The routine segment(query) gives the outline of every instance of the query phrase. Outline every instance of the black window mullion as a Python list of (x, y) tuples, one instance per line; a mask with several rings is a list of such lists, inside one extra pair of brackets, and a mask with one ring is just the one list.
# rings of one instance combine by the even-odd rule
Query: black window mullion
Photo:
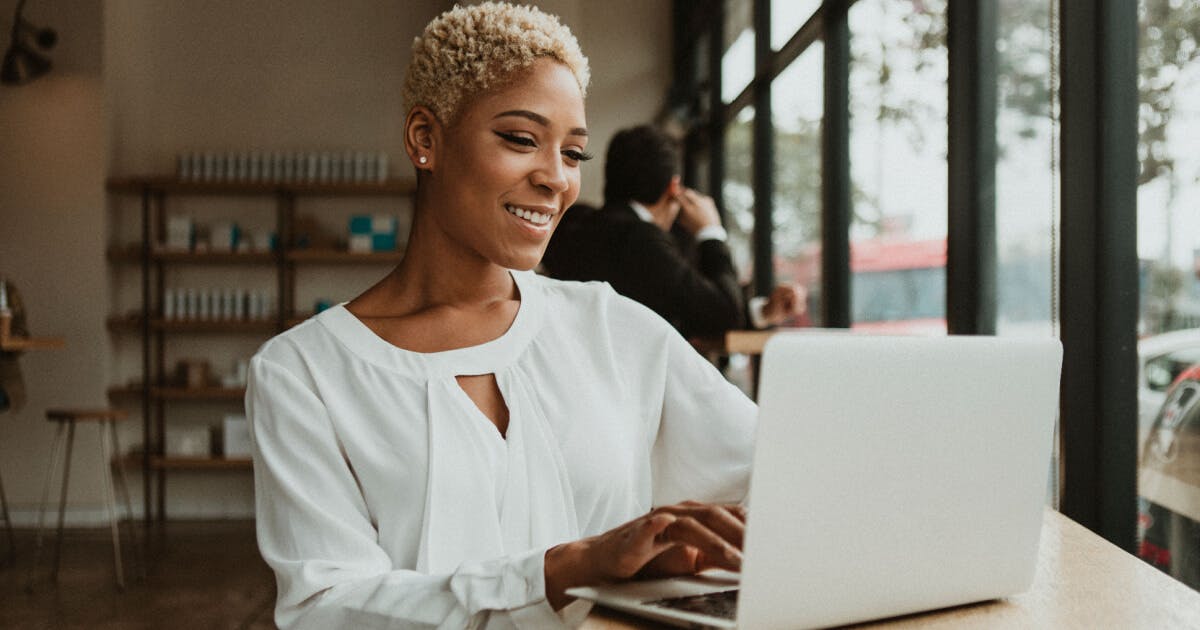
[(996, 8), (993, 2), (949, 2), (947, 10), (949, 79), (948, 128), (948, 217), (946, 285), (946, 316), (949, 334), (996, 334), (996, 204), (995, 181), (996, 149)]
[(1136, 328), (1139, 291), (1136, 244), (1137, 106), (1137, 3), (1120, 0), (1061, 0), (1061, 199), (1061, 325), (1064, 354), (1060, 421), (1063, 459), (1062, 512), (1119, 546), (1132, 552), (1136, 538), (1137, 379)]
[(849, 146), (849, 86), (850, 36), (847, 17), (849, 3), (845, 0), (827, 0), (821, 8), (824, 44), (824, 106), (822, 136), (822, 248), (821, 258), (822, 280), (822, 326), (847, 329), (851, 323), (851, 283), (849, 233), (852, 210)]
[(774, 285), (773, 242), (774, 223), (773, 218), (774, 139), (771, 105), (771, 79), (769, 75), (773, 53), (770, 46), (770, 0), (755, 0), (754, 9), (756, 76), (752, 85), (754, 97), (755, 115), (753, 126), (753, 151), (754, 227), (753, 232), (754, 288), (757, 295), (769, 294)]
[(725, 12), (723, 0), (712, 3), (709, 26), (709, 107), (708, 130), (709, 174), (710, 195), (716, 200), (718, 209), (724, 220), (725, 212), (723, 200), (723, 188), (725, 176), (725, 107), (721, 96), (723, 76), (722, 66)]

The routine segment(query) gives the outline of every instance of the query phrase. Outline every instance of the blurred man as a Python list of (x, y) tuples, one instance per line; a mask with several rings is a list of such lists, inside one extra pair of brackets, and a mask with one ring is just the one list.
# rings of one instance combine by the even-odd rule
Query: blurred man
[[(645, 305), (660, 314), (688, 338), (721, 337), (727, 330), (745, 328), (748, 321), (756, 329), (778, 324), (805, 311), (804, 289), (789, 285), (778, 286), (769, 297), (751, 298), (746, 305), (714, 200), (680, 184), (681, 158), (677, 141), (653, 126), (641, 126), (619, 131), (609, 144), (605, 166), (604, 206), (598, 210), (578, 205), (567, 212), (552, 238), (541, 264), (552, 277), (571, 280), (599, 280), (608, 282), (618, 292)], [(686, 256), (671, 233), (673, 224), (690, 236), (697, 246), (693, 257)]]

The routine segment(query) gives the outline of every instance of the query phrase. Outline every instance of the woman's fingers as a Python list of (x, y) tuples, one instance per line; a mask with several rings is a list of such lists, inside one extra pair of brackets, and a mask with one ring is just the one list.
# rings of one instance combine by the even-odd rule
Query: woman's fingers
[(691, 502), (687, 502), (662, 508), (661, 510), (680, 516), (686, 516), (691, 517), (738, 549), (743, 546), (745, 526), (745, 510), (739, 506), (731, 505), (706, 504)]
[(682, 544), (672, 546), (649, 561), (637, 574), (637, 578), (648, 579), (661, 578), (695, 574), (705, 567), (697, 565), (701, 555), (696, 548)]
[(683, 544), (696, 548), (701, 555), (697, 562), (697, 568), (718, 567), (736, 571), (740, 569), (742, 557), (740, 549), (691, 516), (682, 516), (666, 528), (657, 538), (658, 542)]
[(661, 508), (597, 537), (592, 549), (597, 566), (610, 567), (604, 572), (611, 579), (628, 578), (645, 570), (657, 574), (687, 574), (714, 567), (735, 570), (740, 568), (746, 514), (744, 508), (734, 505), (717, 505), (688, 502)]
[(595, 547), (600, 556), (597, 560), (611, 567), (608, 572), (612, 578), (621, 579), (630, 577), (637, 573), (645, 564), (670, 547), (671, 543), (660, 540), (662, 533), (678, 519), (674, 514), (656, 512), (626, 524), (599, 537), (601, 544)]

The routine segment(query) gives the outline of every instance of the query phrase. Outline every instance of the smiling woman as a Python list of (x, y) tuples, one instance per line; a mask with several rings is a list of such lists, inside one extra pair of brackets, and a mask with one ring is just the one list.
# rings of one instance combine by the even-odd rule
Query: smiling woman
[(553, 281), (532, 273), (563, 214), (578, 197), (587, 140), (584, 100), (588, 65), (569, 29), (537, 9), (489, 2), (450, 11), (431, 22), (416, 41), (406, 86), (405, 148), (418, 174), (413, 223), (404, 259), (387, 277), (347, 304), (332, 308), (266, 343), (252, 361), (246, 403), (253, 436), (260, 550), (279, 580), (276, 621), (281, 628), (544, 627), (580, 622), (587, 604), (569, 602), (565, 589), (648, 574), (689, 574), (709, 567), (738, 568), (745, 512), (738, 505), (747, 487), (755, 407), (661, 318), (603, 285)]

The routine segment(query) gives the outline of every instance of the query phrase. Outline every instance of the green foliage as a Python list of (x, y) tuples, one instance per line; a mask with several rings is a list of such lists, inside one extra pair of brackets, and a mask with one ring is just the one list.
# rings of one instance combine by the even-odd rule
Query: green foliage
[(1176, 103), (1176, 87), (1184, 69), (1189, 67), (1200, 55), (1200, 3), (1190, 0), (1140, 0), (1139, 5), (1139, 33), (1138, 52), (1139, 74), (1139, 160), (1141, 166), (1138, 179), (1139, 185), (1173, 174), (1176, 159), (1170, 154), (1168, 143), (1168, 131)]

